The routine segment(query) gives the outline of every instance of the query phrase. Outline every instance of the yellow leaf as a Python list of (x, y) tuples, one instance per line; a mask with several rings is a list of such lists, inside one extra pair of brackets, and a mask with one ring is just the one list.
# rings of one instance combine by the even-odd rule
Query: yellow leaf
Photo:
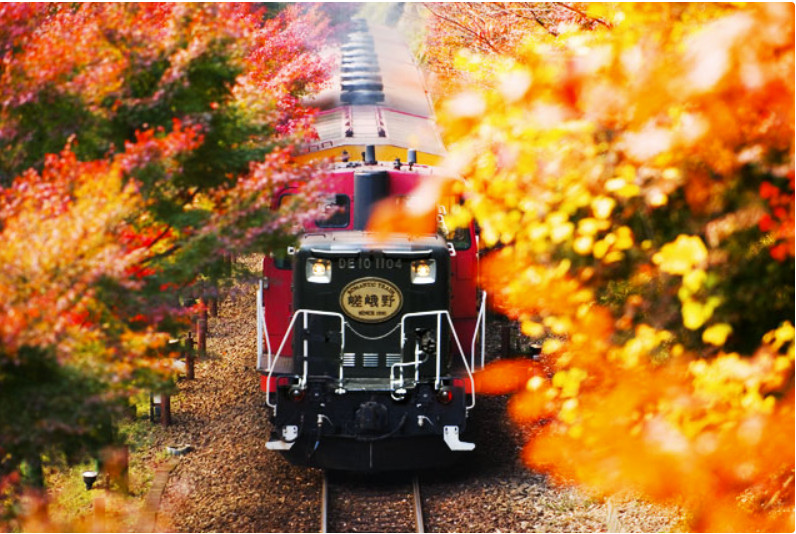
[(653, 188), (648, 191), (646, 195), (647, 203), (652, 207), (660, 207), (665, 206), (668, 202), (668, 195), (659, 189), (657, 188)]
[(567, 398), (576, 397), (579, 391), (581, 382), (587, 378), (588, 373), (582, 369), (578, 368), (572, 368), (572, 369), (556, 372), (552, 379), (553, 386), (561, 389), (561, 396)]
[(683, 278), (683, 286), (692, 294), (698, 292), (703, 286), (707, 276), (704, 270), (700, 269), (696, 269), (686, 274)]
[(576, 239), (573, 243), (573, 250), (577, 253), (581, 255), (587, 255), (591, 252), (593, 244), (593, 238), (590, 236), (581, 236)]
[(605, 221), (599, 221), (593, 218), (583, 218), (578, 223), (578, 233), (584, 235), (590, 236), (594, 236), (598, 231), (606, 229), (607, 225)]
[(577, 411), (578, 403), (577, 399), (571, 398), (563, 402), (561, 409), (559, 413), (559, 419), (566, 423), (571, 424), (577, 419)]
[(774, 368), (775, 372), (781, 372), (790, 369), (792, 363), (789, 358), (784, 356), (776, 357)]
[(571, 426), (567, 431), (567, 433), (571, 438), (576, 439), (580, 439), (583, 435), (584, 431), (583, 426), (584, 425), (578, 424)]
[(681, 172), (676, 168), (670, 167), (663, 170), (662, 177), (666, 180), (673, 182), (678, 182), (681, 180), (682, 176)]
[(732, 331), (732, 327), (728, 324), (724, 323), (712, 325), (703, 332), (702, 339), (705, 342), (717, 346), (723, 346), (727, 338)]
[(543, 343), (542, 350), (542, 354), (552, 354), (558, 351), (563, 347), (563, 343), (556, 339), (548, 339)]
[(686, 327), (692, 330), (695, 330), (702, 326), (707, 318), (704, 316), (702, 304), (696, 301), (690, 300), (682, 304), (682, 310), (683, 322)]
[(593, 254), (596, 259), (600, 259), (604, 257), (608, 251), (609, 245), (605, 240), (601, 240), (594, 244), (593, 250)]
[(616, 192), (617, 194), (624, 198), (632, 198), (637, 196), (642, 192), (639, 186), (635, 184), (627, 184)]
[(614, 246), (619, 250), (627, 250), (633, 247), (634, 243), (632, 230), (628, 226), (623, 226), (618, 228), (616, 232), (617, 240)]
[(605, 190), (611, 192), (615, 192), (620, 190), (628, 184), (624, 179), (620, 178), (614, 178), (609, 180), (605, 184)]
[(778, 328), (774, 332), (774, 346), (777, 350), (786, 343), (794, 340), (794, 337), (796, 333), (792, 324), (788, 321), (786, 321)]
[(557, 244), (561, 243), (570, 237), (573, 233), (574, 229), (574, 225), (570, 222), (566, 222), (555, 226), (551, 229), (550, 236), (552, 242)]
[(688, 329), (695, 330), (699, 328), (707, 322), (713, 314), (714, 310), (722, 302), (716, 297), (711, 297), (706, 304), (693, 300), (688, 300), (683, 303), (682, 309), (683, 323)]
[(701, 239), (697, 236), (690, 236), (682, 234), (677, 237), (674, 243), (669, 243), (663, 246), (660, 251), (653, 256), (653, 262), (660, 266), (661, 270), (670, 274), (684, 275), (688, 273), (693, 269), (704, 264), (707, 259), (707, 250)]
[(591, 203), (592, 213), (599, 219), (608, 219), (610, 216), (615, 206), (616, 202), (610, 197), (601, 196), (594, 199)]
[(530, 337), (539, 338), (545, 335), (545, 331), (544, 326), (536, 322), (526, 320), (522, 322), (521, 327), (522, 333)]

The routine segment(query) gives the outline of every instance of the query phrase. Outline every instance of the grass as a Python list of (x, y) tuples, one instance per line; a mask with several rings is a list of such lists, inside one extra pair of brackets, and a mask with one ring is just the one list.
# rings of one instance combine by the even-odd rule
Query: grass
[(50, 509), (51, 519), (58, 524), (73, 524), (87, 517), (92, 512), (95, 490), (87, 491), (82, 478), (82, 472), (96, 470), (95, 462), (85, 462), (69, 467), (64, 460), (60, 459), (45, 467), (45, 482), (50, 498)]
[(119, 442), (129, 446), (129, 462), (128, 467), (129, 493), (125, 497), (108, 478), (101, 475), (90, 491), (86, 490), (82, 477), (84, 471), (97, 470), (96, 460), (88, 460), (70, 466), (63, 457), (47, 462), (45, 468), (45, 483), (50, 502), (49, 509), (50, 519), (55, 527), (67, 530), (92, 530), (98, 527), (108, 531), (134, 531), (141, 507), (154, 478), (154, 467), (164, 459), (165, 452), (152, 454), (151, 447), (161, 427), (149, 422), (149, 395), (143, 392), (134, 399), (136, 415), (120, 422), (118, 429)]

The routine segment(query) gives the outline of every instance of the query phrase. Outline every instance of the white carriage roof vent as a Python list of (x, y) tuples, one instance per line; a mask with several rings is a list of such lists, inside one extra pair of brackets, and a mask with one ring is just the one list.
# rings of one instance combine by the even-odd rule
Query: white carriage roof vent
[[(347, 74), (358, 71), (358, 67), (363, 67), (369, 71), (376, 68), (375, 72), (368, 72), (365, 74), (380, 74), (379, 69), (379, 64), (375, 58), (367, 60), (363, 60), (362, 58), (357, 58), (356, 60), (342, 63), (341, 67)], [(353, 70), (349, 69), (353, 67)]]
[(371, 48), (364, 47), (359, 49), (354, 49), (342, 51), (342, 55), (343, 59), (348, 59), (356, 57), (362, 57), (375, 58), (377, 53)]
[(369, 33), (365, 32), (357, 32), (348, 34), (347, 39), (347, 43), (366, 43), (372, 45), (373, 43), (373, 37)]
[(344, 56), (341, 63), (343, 66), (353, 64), (361, 64), (378, 65), (378, 59), (375, 55), (357, 54), (359, 55)]
[(340, 67), (343, 73), (347, 73), (360, 72), (366, 74), (374, 74), (379, 73), (379, 67), (377, 63), (352, 63), (350, 64), (344, 64)]
[(381, 82), (382, 78), (380, 74), (353, 72), (349, 73), (341, 74), (341, 83), (358, 80), (365, 81), (377, 82)]
[(344, 45), (341, 51), (343, 57), (348, 57), (352, 56), (361, 55), (375, 56), (376, 54), (373, 44), (367, 44), (363, 43), (353, 47), (346, 47), (349, 45)]
[(359, 49), (357, 50), (352, 50), (344, 51), (341, 56), (343, 60), (351, 60), (357, 58), (362, 58), (373, 59), (378, 58), (376, 54), (373, 50), (369, 49)]
[(383, 91), (383, 83), (380, 81), (375, 81), (367, 79), (352, 79), (354, 80), (342, 81), (341, 86), (343, 91)]
[(360, 90), (356, 91), (346, 91), (341, 94), (341, 100), (343, 103), (355, 105), (363, 105), (376, 104), (384, 101), (385, 97), (383, 91), (375, 91)]
[(368, 51), (372, 51), (373, 48), (372, 43), (357, 41), (359, 42), (350, 42), (342, 45), (341, 49), (344, 53), (353, 52)]

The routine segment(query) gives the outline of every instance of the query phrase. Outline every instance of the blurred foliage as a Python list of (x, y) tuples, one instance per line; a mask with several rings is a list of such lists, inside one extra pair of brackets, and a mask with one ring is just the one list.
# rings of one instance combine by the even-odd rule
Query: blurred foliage
[(195, 309), (182, 307), (223, 276), (228, 256), (286, 243), (296, 222), (313, 215), (313, 187), (304, 188), (311, 204), (296, 202), (292, 211), (272, 211), (272, 196), (289, 183), (310, 181), (319, 169), (293, 163), (293, 146), (313, 137), (313, 110), (302, 107), (300, 97), (326, 84), (332, 62), (316, 53), (335, 31), (323, 6), (232, 4), (108, 4), (3, 4), (0, 8), (0, 235), (0, 439), (0, 524), (18, 511), (21, 465), (28, 465), (32, 480), (40, 479), (41, 458), (63, 452), (74, 461), (116, 439), (113, 427), (131, 394), (144, 389), (162, 389), (172, 382), (174, 353), (167, 341), (185, 330)]
[[(426, 22), (424, 30), (425, 38), (417, 48), (417, 53), (431, 73), (432, 94), (447, 95), (459, 84), (484, 84), (489, 77), (474, 77), (469, 69), (458, 68), (455, 57), (462, 49), (475, 54), (512, 56), (525, 40), (546, 38), (558, 35), (562, 28), (571, 26), (590, 30), (606, 22), (600, 18), (588, 15), (584, 3), (519, 2), (455, 3), (437, 3), (425, 2), (420, 12)], [(482, 68), (490, 68), (485, 64)]]
[[(438, 107), (449, 149), (448, 168), (467, 178), (467, 203), (449, 222), (460, 225), (475, 217), (487, 246), (500, 248), (484, 261), (485, 284), (499, 309), (520, 322), (523, 333), (544, 343), (540, 364), (518, 363), (523, 379), (509, 409), (515, 419), (530, 424), (548, 420), (522, 454), (530, 466), (606, 493), (630, 488), (660, 502), (686, 502), (691, 509), (694, 530), (793, 530), (794, 192), (794, 12), (790, 4), (430, 4), (427, 62), (437, 73), (439, 87), (456, 88)], [(517, 391), (517, 370), (489, 372), (479, 380), (483, 392)], [(758, 505), (739, 507), (739, 495), (754, 492)]]

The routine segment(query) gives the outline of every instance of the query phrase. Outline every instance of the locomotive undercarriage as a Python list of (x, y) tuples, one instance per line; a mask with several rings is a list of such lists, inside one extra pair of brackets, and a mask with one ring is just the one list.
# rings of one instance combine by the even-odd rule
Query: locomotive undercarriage
[[(466, 359), (454, 331), (453, 337), (459, 353), (458, 358), (449, 357), (449, 343), (441, 337), (451, 335), (449, 316), (445, 310), (404, 314), (398, 321), (392, 339), (404, 342), (391, 353), (346, 354), (356, 331), (338, 314), (324, 311), (298, 310), (288, 330), (299, 320), (304, 326), (297, 334), (307, 338), (307, 344), (300, 339), (295, 345), (307, 349), (311, 346), (309, 340), (323, 337), (327, 349), (330, 341), (338, 343), (340, 358), (330, 358), (328, 350), (315, 357), (308, 350), (298, 358), (276, 358), (271, 364), (268, 380), (274, 384), (267, 402), (274, 409), (271, 421), (274, 429), (267, 447), (281, 452), (294, 464), (347, 470), (372, 471), (440, 466), (457, 460), (461, 452), (473, 450), (474, 444), (461, 441), (459, 435), (464, 432), (468, 410), (473, 406), (472, 379)], [(386, 367), (376, 368), (346, 367), (362, 361), (369, 356), (384, 356), (373, 360), (383, 362), (390, 356), (403, 356)], [(338, 321), (342, 327), (336, 331), (328, 326)], [(313, 322), (312, 317), (328, 319), (326, 323)], [(313, 374), (313, 369), (322, 369), (325, 374)], [(371, 376), (360, 376), (369, 371)]]
[(280, 451), (295, 464), (345, 470), (372, 471), (439, 466), (457, 460), (457, 451), (472, 450), (473, 445), (459, 440), (459, 433), (465, 429), (467, 396), (461, 380), (450, 377), (443, 378), (441, 391), (445, 392), (445, 405), (440, 401), (439, 390), (435, 390), (433, 381), (421, 382), (407, 389), (402, 399), (395, 400), (393, 391), (372, 380), (348, 379), (344, 393), (335, 377), (310, 378), (302, 394), (298, 388), (299, 377), (284, 376), (277, 380), (276, 409), (272, 418), (273, 432), (267, 448)]

